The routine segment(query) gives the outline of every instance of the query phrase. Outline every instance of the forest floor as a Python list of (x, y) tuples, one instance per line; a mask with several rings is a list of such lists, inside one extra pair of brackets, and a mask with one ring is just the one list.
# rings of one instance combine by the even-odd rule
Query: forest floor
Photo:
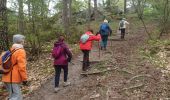
[[(100, 51), (100, 58), (99, 55), (99, 50), (96, 44), (90, 54), (90, 61), (95, 62), (90, 65), (91, 69), (87, 72), (82, 74), (82, 65), (81, 60), (83, 55), (81, 54), (74, 58), (71, 64), (69, 64), (69, 81), (71, 82), (71, 86), (65, 87), (62, 86), (63, 81), (63, 77), (61, 77), (60, 86), (60, 90), (58, 93), (54, 93), (54, 78), (53, 76), (42, 85), (39, 89), (34, 91), (23, 100), (168, 100), (169, 96), (169, 91), (168, 87), (170, 86), (170, 82), (169, 78), (162, 73), (161, 69), (154, 66), (147, 60), (142, 57), (139, 52), (139, 48), (144, 46), (147, 39), (147, 36), (144, 31), (144, 27), (141, 27), (136, 30), (132, 32), (137, 34), (126, 34), (125, 40), (119, 40), (119, 36), (113, 36), (112, 43), (110, 42), (108, 43), (108, 47), (106, 51)], [(61, 76), (63, 76), (63, 72), (62, 74)]]

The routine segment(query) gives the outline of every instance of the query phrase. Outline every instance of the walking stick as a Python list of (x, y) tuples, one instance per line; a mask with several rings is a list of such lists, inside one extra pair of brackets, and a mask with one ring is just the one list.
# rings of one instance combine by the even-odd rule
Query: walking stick
[(98, 41), (98, 45), (99, 51), (99, 60), (100, 58), (100, 41)]

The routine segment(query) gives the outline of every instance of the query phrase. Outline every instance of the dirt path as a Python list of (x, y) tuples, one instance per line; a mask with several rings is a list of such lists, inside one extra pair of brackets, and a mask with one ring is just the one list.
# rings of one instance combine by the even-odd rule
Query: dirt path
[(69, 81), (70, 81), (72, 85), (68, 87), (62, 87), (62, 81), (60, 81), (60, 85), (61, 89), (58, 93), (54, 93), (54, 79), (49, 79), (47, 83), (43, 85), (40, 89), (36, 91), (27, 98), (24, 100), (92, 100), (147, 100), (156, 100), (161, 98), (165, 98), (164, 96), (164, 92), (161, 81), (160, 81), (162, 76), (160, 70), (151, 65), (148, 61), (144, 60), (140, 57), (138, 52), (138, 48), (144, 45), (144, 41), (146, 40), (143, 28), (140, 28), (137, 32), (140, 34), (131, 34), (126, 35), (126, 40), (122, 41), (117, 40), (118, 37), (114, 37), (115, 39), (112, 43), (112, 47), (108, 47), (107, 51), (102, 51), (100, 60), (98, 54), (99, 56), (98, 49), (94, 48), (91, 53), (91, 60), (109, 61), (111, 62), (107, 64), (112, 66), (113, 67), (110, 67), (116, 69), (113, 71), (95, 75), (90, 75), (86, 77), (81, 76), (81, 65), (82, 65), (80, 61), (82, 59), (82, 55), (80, 55), (76, 58), (72, 60), (74, 64), (70, 64), (69, 67)]

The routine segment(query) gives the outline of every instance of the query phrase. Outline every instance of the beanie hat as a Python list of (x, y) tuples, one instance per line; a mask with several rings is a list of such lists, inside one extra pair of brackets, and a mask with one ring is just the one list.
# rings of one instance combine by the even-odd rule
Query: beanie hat
[(122, 18), (122, 20), (126, 20), (126, 18)]
[(15, 34), (17, 35), (13, 35), (13, 43), (20, 43), (25, 40), (25, 36), (20, 34)]
[(105, 19), (104, 22), (107, 23), (108, 23), (108, 20)]

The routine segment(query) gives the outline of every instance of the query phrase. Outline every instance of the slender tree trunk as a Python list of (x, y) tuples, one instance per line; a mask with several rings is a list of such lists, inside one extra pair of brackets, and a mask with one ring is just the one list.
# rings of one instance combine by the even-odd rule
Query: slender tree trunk
[(69, 17), (69, 24), (73, 23), (72, 22), (72, 0), (69, 0), (69, 4), (68, 11), (69, 15), (68, 13)]
[(18, 30), (20, 34), (24, 34), (24, 20), (23, 7), (23, 0), (18, 0), (19, 8), (19, 14), (18, 18), (19, 24), (18, 22), (19, 26), (18, 28), (20, 28)]
[(167, 34), (168, 34), (167, 24), (170, 13), (169, 10), (169, 0), (165, 0), (164, 6), (164, 10), (163, 17), (161, 18), (163, 18), (161, 22), (162, 23), (161, 27), (162, 26), (161, 32), (159, 33), (159, 37), (160, 39), (164, 32)]
[(94, 0), (94, 11), (95, 21), (97, 19), (98, 15), (97, 4), (97, 0)]
[(45, 14), (46, 10), (45, 12), (45, 5), (46, 7), (44, 0), (41, 0), (41, 24), (42, 28), (44, 28), (44, 24)]
[(68, 35), (69, 33), (69, 29), (68, 16), (68, 0), (63, 0), (63, 23), (64, 29), (64, 33)]
[(89, 0), (88, 3), (88, 22), (90, 22), (91, 18), (91, 0)]
[(5, 0), (0, 0), (0, 53), (2, 50), (6, 50), (9, 49), (8, 36), (7, 29), (8, 31), (7, 20), (7, 10), (6, 5), (7, 1)]
[(107, 7), (110, 8), (111, 6), (111, 1), (109, 0), (107, 0)]
[(102, 3), (105, 8), (105, 0), (102, 0)]
[(127, 3), (126, 5), (127, 1), (128, 0), (124, 0), (124, 14), (126, 14), (126, 7)]
[(31, 5), (30, 0), (28, 0), (28, 11), (29, 21), (31, 21)]
[(31, 19), (32, 21), (32, 33), (36, 34), (36, 32), (35, 19), (36, 15), (35, 8), (36, 5), (32, 2), (31, 1), (32, 11), (31, 9), (32, 15)]

